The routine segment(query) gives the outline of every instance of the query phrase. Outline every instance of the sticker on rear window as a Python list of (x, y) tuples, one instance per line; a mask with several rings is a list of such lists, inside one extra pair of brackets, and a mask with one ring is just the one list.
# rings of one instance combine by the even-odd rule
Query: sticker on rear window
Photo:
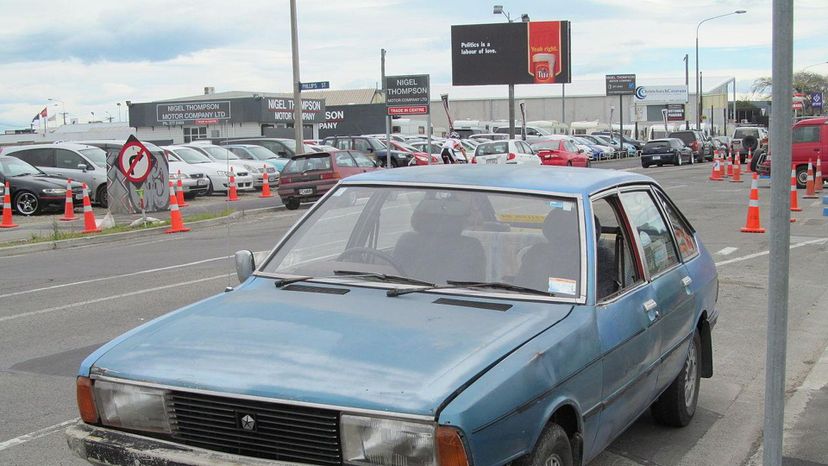
[(576, 293), (576, 286), (577, 282), (575, 280), (553, 277), (548, 277), (548, 293), (575, 295)]
[(569, 201), (565, 201), (555, 200), (548, 203), (549, 207), (553, 209), (561, 209), (568, 212), (572, 210), (573, 203)]

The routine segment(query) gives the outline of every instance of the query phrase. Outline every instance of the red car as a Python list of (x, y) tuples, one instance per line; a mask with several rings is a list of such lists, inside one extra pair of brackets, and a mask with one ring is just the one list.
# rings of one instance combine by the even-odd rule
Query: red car
[(536, 141), (531, 144), (532, 148), (541, 160), (542, 165), (590, 167), (590, 162), (588, 156), (579, 152), (578, 147), (572, 142), (566, 139), (549, 139)]
[(278, 189), (278, 193), (286, 208), (290, 210), (297, 209), (301, 202), (308, 202), (318, 200), (341, 179), (357, 174), (375, 170), (380, 168), (372, 159), (358, 151), (350, 151), (341, 150), (337, 151), (303, 154), (292, 157), (281, 172), (281, 182)]
[[(392, 149), (395, 150), (412, 154), (412, 158), (408, 165), (429, 165), (428, 158), (429, 154), (419, 151), (412, 146), (392, 140)], [(431, 164), (442, 164), (442, 160), (441, 157), (431, 154)]]

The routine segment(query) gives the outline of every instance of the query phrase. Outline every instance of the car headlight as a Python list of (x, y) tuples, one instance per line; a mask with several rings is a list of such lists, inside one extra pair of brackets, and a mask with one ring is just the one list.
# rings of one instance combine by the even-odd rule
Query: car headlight
[(171, 433), (171, 429), (165, 401), (168, 392), (164, 390), (98, 380), (93, 384), (95, 402), (102, 425), (131, 430), (164, 433)]
[(55, 195), (63, 195), (66, 193), (66, 189), (62, 189), (56, 188), (54, 189), (44, 189), (43, 188), (42, 193), (46, 194)]
[(176, 173), (170, 172), (169, 177), (171, 180), (186, 179), (190, 177), (189, 175), (182, 173)]
[(430, 424), (352, 415), (341, 415), (341, 430), (343, 459), (346, 464), (380, 466), (402, 465), (409, 466), (436, 466), (435, 426)]

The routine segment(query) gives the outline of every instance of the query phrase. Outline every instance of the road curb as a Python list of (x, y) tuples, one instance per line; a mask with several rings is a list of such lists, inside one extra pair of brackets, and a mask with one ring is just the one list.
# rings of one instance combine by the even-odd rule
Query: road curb
[[(96, 235), (55, 241), (46, 241), (37, 243), (0, 247), (0, 257), (5, 257), (29, 253), (60, 249), (65, 249), (97, 244), (101, 244), (146, 237), (154, 236), (170, 227), (167, 225), (118, 233)], [(249, 215), (285, 210), (284, 205), (236, 211), (226, 216), (217, 218), (197, 221), (187, 223), (187, 227), (193, 230), (202, 229), (231, 222)]]

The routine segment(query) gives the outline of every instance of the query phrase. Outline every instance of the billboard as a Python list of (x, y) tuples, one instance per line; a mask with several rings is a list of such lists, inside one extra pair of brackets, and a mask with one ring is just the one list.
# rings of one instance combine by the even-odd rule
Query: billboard
[(453, 25), (451, 31), (452, 57), (452, 81), (454, 86), (471, 85), (518, 84), (546, 84), (571, 82), (570, 55), (570, 21), (540, 21), (538, 22), (502, 23), (467, 25)]
[(688, 103), (688, 91), (687, 86), (683, 85), (677, 86), (639, 86), (635, 88), (635, 103), (657, 104)]
[(676, 121), (683, 121), (686, 119), (685, 114), (685, 104), (668, 104), (666, 110), (666, 115), (667, 121), (675, 122)]
[(636, 74), (617, 74), (615, 75), (605, 75), (606, 94), (607, 96), (616, 95), (631, 95), (635, 93), (636, 85)]
[(429, 79), (429, 75), (407, 75), (405, 76), (386, 76), (385, 80), (386, 88), (386, 105), (388, 115), (424, 115), (429, 113), (430, 94)]

